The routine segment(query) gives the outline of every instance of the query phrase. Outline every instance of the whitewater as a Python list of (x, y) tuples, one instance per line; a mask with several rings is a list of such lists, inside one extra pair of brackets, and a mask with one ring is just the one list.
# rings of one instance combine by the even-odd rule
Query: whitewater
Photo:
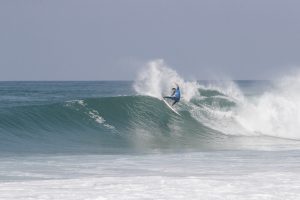
[[(186, 80), (162, 60), (154, 60), (149, 62), (138, 72), (135, 81), (29, 82), (0, 82), (0, 199), (300, 199), (300, 73), (285, 74), (273, 81), (243, 81), (221, 80), (206, 81)], [(174, 108), (181, 114), (176, 116), (162, 101), (162, 95), (170, 95), (170, 90), (176, 83), (181, 87), (182, 99)]]

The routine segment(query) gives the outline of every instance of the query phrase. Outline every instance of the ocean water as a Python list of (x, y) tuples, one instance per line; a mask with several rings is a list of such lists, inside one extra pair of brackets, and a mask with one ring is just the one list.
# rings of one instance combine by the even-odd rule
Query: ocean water
[[(164, 199), (300, 199), (300, 76), (294, 74), (275, 81), (187, 81), (161, 61), (154, 61), (141, 71), (135, 81), (42, 82), (0, 82), (0, 199)], [(178, 83), (182, 92), (182, 100), (175, 107), (180, 116), (172, 112), (161, 100), (161, 96), (169, 94), (174, 83)]]

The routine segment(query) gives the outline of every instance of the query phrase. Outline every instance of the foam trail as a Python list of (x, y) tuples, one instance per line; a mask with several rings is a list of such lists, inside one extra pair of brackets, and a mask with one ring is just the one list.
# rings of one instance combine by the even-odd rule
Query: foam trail
[[(71, 100), (66, 102), (66, 106), (68, 106), (69, 107), (75, 105), (73, 104), (77, 104), (79, 105), (84, 109), (83, 112), (89, 116), (92, 119), (99, 124), (101, 124), (105, 127), (109, 129), (115, 129), (115, 127), (105, 122), (107, 121), (101, 116), (100, 115), (98, 111), (93, 109), (89, 109), (87, 103), (82, 100)], [(78, 107), (76, 110), (80, 111), (79, 110)]]
[(159, 59), (160, 60), (155, 60), (148, 62), (143, 70), (139, 74), (134, 84), (134, 88), (138, 94), (150, 96), (161, 99), (162, 95), (170, 95), (170, 89), (175, 87), (176, 82), (180, 86), (183, 100), (190, 101), (191, 98), (199, 94), (198, 90), (199, 86), (196, 81), (192, 82), (184, 81), (177, 73), (177, 72), (167, 66), (163, 60)]

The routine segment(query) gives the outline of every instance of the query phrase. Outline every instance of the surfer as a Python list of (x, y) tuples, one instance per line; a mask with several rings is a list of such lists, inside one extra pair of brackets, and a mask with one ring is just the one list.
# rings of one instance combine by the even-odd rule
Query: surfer
[(165, 98), (170, 99), (174, 101), (172, 104), (172, 106), (176, 104), (176, 103), (180, 101), (180, 90), (178, 84), (176, 84), (177, 88), (172, 88), (172, 92), (171, 96), (166, 96), (162, 98)]

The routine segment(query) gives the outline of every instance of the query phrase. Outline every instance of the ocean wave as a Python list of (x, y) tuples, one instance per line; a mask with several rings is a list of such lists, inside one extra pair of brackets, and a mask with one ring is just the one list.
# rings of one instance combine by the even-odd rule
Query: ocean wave
[(84, 144), (102, 147), (158, 148), (167, 148), (173, 146), (180, 146), (185, 145), (200, 146), (203, 141), (213, 137), (217, 132), (204, 126), (192, 117), (187, 109), (189, 105), (183, 104), (176, 109), (183, 115), (179, 116), (174, 114), (161, 100), (151, 97), (150, 96), (124, 96), (112, 97), (90, 98), (79, 100), (68, 101), (60, 103), (42, 105), (20, 106), (10, 108), (0, 113), (0, 133), (1, 143), (6, 144), (9, 140), (9, 144), (15, 143), (30, 144), (31, 142), (45, 144), (57, 143), (60, 144)]
[[(83, 147), (141, 149), (160, 149), (169, 148), (173, 149), (192, 148), (224, 148), (228, 142), (244, 136), (251, 137), (264, 137), (283, 138), (291, 140), (299, 140), (300, 100), (298, 93), (300, 76), (289, 77), (275, 83), (273, 89), (259, 95), (247, 97), (233, 81), (214, 82), (205, 84), (192, 81), (185, 81), (173, 70), (169, 68), (162, 60), (151, 62), (141, 73), (133, 85), (137, 95), (127, 95), (76, 99), (53, 103), (49, 101), (42, 104), (11, 105), (0, 109), (0, 150), (6, 149), (10, 150), (16, 148), (23, 149), (35, 147), (39, 149), (43, 148), (73, 148), (77, 149)], [(167, 94), (173, 83), (177, 83), (182, 91), (182, 100), (174, 106), (181, 116), (173, 113), (162, 101), (161, 94)], [(167, 79), (170, 85), (165, 86)]]

